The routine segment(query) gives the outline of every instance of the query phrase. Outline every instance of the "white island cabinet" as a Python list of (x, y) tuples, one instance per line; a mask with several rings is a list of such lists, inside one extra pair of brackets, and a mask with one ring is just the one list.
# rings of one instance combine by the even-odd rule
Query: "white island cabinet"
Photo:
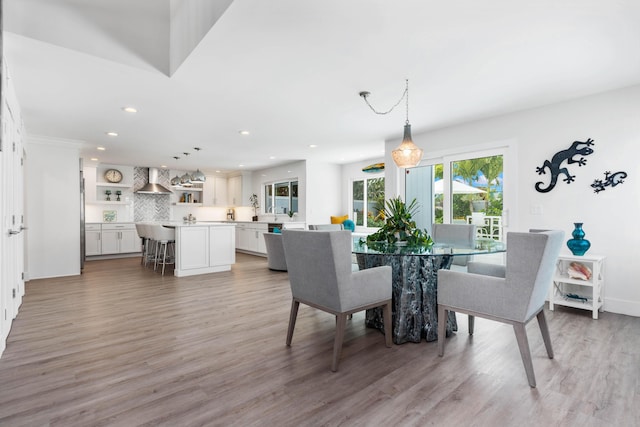
[(188, 224), (171, 224), (175, 226), (176, 252), (176, 262), (174, 275), (180, 277), (210, 273), (230, 270), (235, 261), (235, 224), (217, 223), (207, 223), (203, 222)]

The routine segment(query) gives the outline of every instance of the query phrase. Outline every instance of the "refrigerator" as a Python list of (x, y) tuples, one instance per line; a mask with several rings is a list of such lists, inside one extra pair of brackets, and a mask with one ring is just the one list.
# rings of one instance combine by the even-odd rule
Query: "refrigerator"
[(80, 261), (81, 273), (83, 269), (85, 261), (85, 196), (85, 183), (83, 175), (82, 164), (82, 159), (80, 159), (79, 183), (80, 187)]

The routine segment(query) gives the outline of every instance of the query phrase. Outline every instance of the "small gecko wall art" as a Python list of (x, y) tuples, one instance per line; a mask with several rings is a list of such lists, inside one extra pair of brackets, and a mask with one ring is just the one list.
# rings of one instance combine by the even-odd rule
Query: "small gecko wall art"
[(605, 187), (615, 187), (616, 185), (624, 183), (624, 179), (627, 177), (627, 173), (623, 171), (620, 171), (612, 173), (610, 171), (606, 171), (604, 180), (595, 179), (591, 187), (594, 188), (594, 192), (597, 193), (606, 189)]
[[(574, 141), (569, 148), (558, 152), (553, 156), (551, 160), (545, 160), (542, 166), (536, 168), (536, 172), (540, 175), (546, 174), (547, 169), (551, 175), (551, 180), (547, 186), (543, 188), (544, 182), (540, 181), (535, 184), (535, 188), (538, 192), (545, 193), (554, 189), (557, 183), (560, 174), (565, 174), (564, 182), (569, 183), (575, 181), (575, 175), (570, 174), (566, 166), (576, 163), (580, 166), (587, 164), (584, 157), (591, 154), (595, 151), (590, 147), (595, 144), (590, 137), (587, 141)], [(566, 162), (566, 165), (562, 165)], [(581, 156), (578, 158), (574, 157)]]

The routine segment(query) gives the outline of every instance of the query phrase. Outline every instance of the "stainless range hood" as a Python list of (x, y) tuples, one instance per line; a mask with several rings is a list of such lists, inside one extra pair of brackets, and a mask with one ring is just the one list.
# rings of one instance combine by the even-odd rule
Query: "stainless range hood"
[(149, 168), (149, 182), (143, 187), (135, 192), (141, 194), (172, 194), (172, 191), (164, 187), (158, 183), (158, 168)]

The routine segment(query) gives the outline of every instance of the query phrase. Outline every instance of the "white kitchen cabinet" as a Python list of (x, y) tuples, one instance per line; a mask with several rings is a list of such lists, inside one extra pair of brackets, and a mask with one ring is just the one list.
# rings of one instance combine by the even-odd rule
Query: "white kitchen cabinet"
[(202, 196), (203, 206), (217, 206), (226, 207), (228, 203), (227, 193), (228, 195), (228, 182), (226, 178), (213, 176), (207, 176), (204, 184), (203, 185), (203, 191)]
[(210, 227), (210, 254), (209, 265), (213, 267), (219, 267), (235, 263), (234, 236), (235, 230), (231, 227)]
[(233, 176), (228, 178), (228, 194), (227, 203), (231, 206), (249, 206), (250, 202), (249, 199), (251, 195), (251, 172), (243, 172), (242, 175)]
[(237, 250), (266, 255), (266, 246), (263, 235), (264, 233), (268, 232), (268, 225), (265, 223), (238, 223), (236, 226), (236, 248)]
[(210, 246), (209, 227), (205, 226), (180, 227), (180, 239), (179, 262), (181, 270), (189, 270), (200, 269), (209, 267), (210, 251)]
[(140, 252), (141, 248), (141, 243), (134, 224), (102, 224), (101, 243), (101, 251), (102, 255), (110, 254), (131, 253)]
[(102, 255), (101, 229), (101, 224), (89, 223), (85, 225), (85, 255), (87, 256)]
[(176, 225), (176, 267), (173, 274), (178, 277), (189, 276), (230, 270), (235, 261), (235, 224), (210, 223), (212, 224), (182, 224)]
[[(235, 206), (243, 206), (242, 193), (242, 176), (233, 176), (228, 179), (228, 201), (230, 205)], [(250, 203), (247, 199), (246, 204)]]

